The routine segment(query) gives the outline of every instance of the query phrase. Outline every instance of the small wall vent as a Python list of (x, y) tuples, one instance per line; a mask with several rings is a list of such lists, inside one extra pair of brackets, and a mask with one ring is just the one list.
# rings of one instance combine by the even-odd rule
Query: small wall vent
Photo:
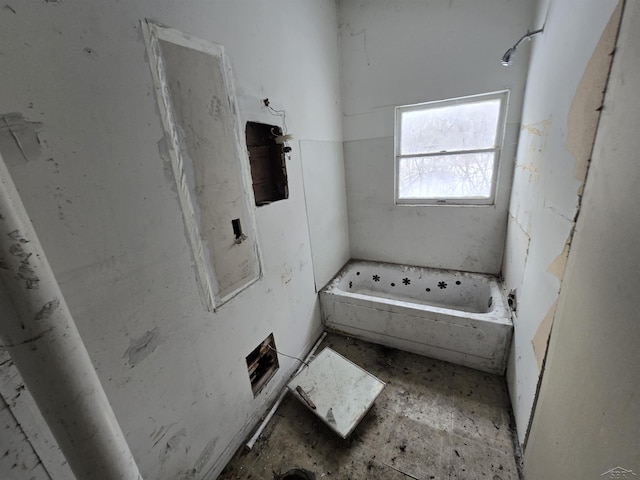
[(262, 342), (246, 357), (246, 361), (250, 380), (253, 393), (255, 397), (273, 376), (279, 367), (275, 343), (273, 333), (272, 333)]

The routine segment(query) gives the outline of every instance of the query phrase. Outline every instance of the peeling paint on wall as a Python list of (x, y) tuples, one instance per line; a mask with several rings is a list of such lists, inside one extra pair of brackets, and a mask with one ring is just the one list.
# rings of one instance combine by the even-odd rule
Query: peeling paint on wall
[(144, 335), (139, 338), (130, 340), (130, 345), (125, 352), (124, 357), (128, 357), (128, 362), (133, 369), (138, 363), (139, 363), (152, 353), (153, 353), (160, 343), (160, 336), (158, 327), (156, 327), (150, 331), (147, 331)]
[(542, 368), (542, 364), (546, 354), (547, 345), (556, 311), (557, 299), (550, 308), (539, 326), (532, 340), (532, 344), (538, 366), (539, 372)]
[(11, 167), (17, 164), (40, 159), (42, 150), (42, 142), (40, 138), (40, 133), (42, 128), (42, 124), (38, 122), (32, 122), (28, 120), (20, 113), (8, 113), (6, 114), (0, 114), (0, 151), (8, 166)]
[(568, 240), (561, 254), (556, 257), (552, 263), (548, 267), (547, 271), (555, 276), (560, 280), (564, 279), (563, 278), (570, 249), (570, 244), (569, 240)]
[[(566, 146), (575, 159), (574, 170), (574, 175), (580, 183), (577, 195), (581, 196), (584, 188), (603, 101), (622, 12), (622, 1), (620, 1), (612, 15), (586, 67), (577, 89), (571, 105), (568, 117), (568, 130)], [(556, 300), (541, 322), (532, 341), (535, 354), (539, 369), (541, 369), (554, 319), (557, 301)], [(562, 282), (564, 275), (575, 229), (575, 222), (561, 254), (550, 264), (547, 270)], [(579, 212), (580, 202), (576, 211)]]
[[(572, 23), (576, 12), (566, 2), (551, 0), (548, 11), (541, 5), (539, 19), (548, 14), (554, 20), (546, 24), (545, 35), (534, 46), (529, 70), (516, 168), (513, 183), (510, 211), (516, 222), (525, 232), (529, 242), (511, 222), (507, 242), (509, 249), (503, 267), (508, 289), (518, 288), (520, 308), (509, 366), (511, 371), (508, 381), (520, 443), (525, 443), (532, 412), (535, 407), (536, 391), (554, 317), (555, 303), (561, 289), (584, 184), (602, 103), (602, 93), (606, 85), (619, 15), (618, 0), (607, 2), (586, 2), (578, 23)], [(576, 45), (570, 60), (553, 46), (571, 41)]]
[(622, 1), (620, 1), (612, 15), (586, 67), (577, 89), (569, 111), (566, 147), (575, 158), (574, 175), (581, 184), (578, 194), (581, 195), (591, 156), (597, 127), (609, 73), (622, 11)]

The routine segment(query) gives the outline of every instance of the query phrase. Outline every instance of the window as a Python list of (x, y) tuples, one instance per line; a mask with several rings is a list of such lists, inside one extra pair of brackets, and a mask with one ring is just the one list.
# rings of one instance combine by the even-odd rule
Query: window
[(503, 138), (508, 91), (492, 93), (406, 106), (396, 107), (395, 126), (396, 204), (472, 204), (494, 204), (500, 150)]

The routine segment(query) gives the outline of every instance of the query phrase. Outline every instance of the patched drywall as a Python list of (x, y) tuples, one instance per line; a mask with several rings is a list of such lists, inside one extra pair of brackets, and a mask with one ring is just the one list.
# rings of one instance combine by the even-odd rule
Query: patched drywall
[[(456, 0), (452, 2), (392, 2), (384, 0), (342, 0), (339, 5), (342, 99), (344, 119), (346, 183), (351, 253), (353, 258), (499, 274), (502, 262), (510, 188), (530, 43), (524, 43), (518, 51), (518, 58), (511, 68), (501, 66), (500, 58), (509, 47), (528, 30), (533, 29), (534, 2)], [(471, 207), (447, 206), (398, 206), (394, 204), (394, 106), (403, 105), (503, 90), (511, 90), (505, 136), (500, 162), (498, 187), (495, 206)]]
[[(144, 22), (148, 51), (151, 57), (152, 73), (166, 135), (172, 139), (170, 154), (184, 216), (185, 228), (189, 231), (191, 244), (205, 303), (209, 309), (220, 305), (258, 279), (261, 274), (254, 214), (248, 206), (254, 204), (250, 189), (248, 160), (243, 132), (238, 117), (233, 77), (222, 47), (194, 38), (178, 31)], [(243, 234), (236, 238), (232, 222), (237, 222)]]
[[(339, 99), (336, 4), (322, 0), (292, 1), (195, 2), (188, 5), (148, 0), (92, 2), (23, 0), (0, 12), (0, 39), (3, 67), (0, 71), (2, 113), (21, 112), (24, 123), (37, 136), (18, 137), (26, 155), (26, 161), (10, 131), (0, 126), (0, 152), (5, 158), (117, 418), (145, 479), (214, 478), (256, 423), (299, 362), (281, 356), (279, 370), (257, 398), (253, 397), (244, 357), (271, 331), (281, 351), (302, 357), (322, 330), (311, 261), (340, 263), (348, 246), (345, 234), (334, 238), (336, 252), (327, 249), (312, 258), (299, 143), (294, 142), (287, 163), (290, 198), (255, 210), (265, 276), (214, 312), (208, 312), (202, 303), (174, 179), (157, 147), (164, 135), (140, 24), (145, 17), (223, 46), (233, 68), (241, 123), (251, 120), (272, 123), (275, 119), (260, 102), (265, 96), (287, 112), (288, 129), (298, 140), (339, 143), (342, 139)], [(308, 186), (337, 198), (345, 196), (339, 183), (308, 177)], [(326, 149), (327, 163), (340, 165), (336, 149)], [(40, 152), (27, 148), (40, 138)], [(336, 202), (330, 216), (343, 215)], [(288, 20), (283, 28), (283, 11)]]
[(640, 473), (640, 450), (637, 445), (640, 426), (640, 384), (638, 380), (640, 325), (639, 319), (640, 301), (638, 290), (640, 219), (637, 209), (640, 204), (640, 165), (638, 161), (640, 142), (637, 126), (640, 119), (640, 9), (638, 3), (627, 1), (596, 139), (580, 212), (559, 300), (537, 404), (525, 453), (524, 472), (527, 479), (562, 478), (636, 478)]
[(534, 40), (523, 109), (521, 130), (510, 205), (503, 271), (506, 290), (518, 290), (518, 310), (514, 317), (514, 335), (507, 376), (520, 441), (524, 442), (534, 402), (539, 377), (570, 247), (587, 167), (589, 162), (620, 16), (620, 3), (616, 0), (579, 2), (552, 1), (540, 3), (538, 22), (546, 21), (544, 33)]

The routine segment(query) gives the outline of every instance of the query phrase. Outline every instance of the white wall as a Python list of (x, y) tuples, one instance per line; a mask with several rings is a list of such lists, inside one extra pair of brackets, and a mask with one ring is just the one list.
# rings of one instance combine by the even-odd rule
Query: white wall
[[(265, 277), (214, 313), (206, 313), (200, 299), (187, 238), (169, 165), (161, 159), (158, 144), (163, 135), (139, 21), (146, 17), (224, 46), (234, 69), (242, 120), (279, 122), (264, 109), (260, 101), (267, 96), (275, 108), (286, 110), (288, 129), (301, 141), (340, 142), (342, 138), (339, 100), (336, 4), (322, 0), (264, 2), (259, 0), (174, 2), (165, 1), (45, 2), (30, 0), (13, 4), (0, 12), (0, 51), (3, 65), (0, 71), (0, 113), (19, 112), (28, 120), (22, 124), (25, 158), (9, 136), (0, 143), (0, 151), (7, 162), (115, 412), (145, 479), (203, 478), (205, 471), (219, 472), (296, 365), (295, 361), (282, 356), (279, 374), (255, 400), (252, 395), (244, 357), (272, 331), (281, 351), (301, 356), (322, 329), (315, 291), (307, 214), (305, 208), (300, 149), (296, 141), (288, 163), (290, 198), (256, 210)], [(339, 173), (333, 175), (334, 182), (310, 176), (307, 187), (337, 198), (345, 196)], [(319, 253), (317, 260), (341, 265), (349, 246), (344, 233), (335, 240), (335, 249)], [(134, 367), (126, 350), (151, 337)], [(339, 153), (327, 148), (328, 162), (340, 165)], [(344, 216), (338, 201), (326, 216)]]
[[(504, 68), (500, 63), (501, 56), (524, 32), (536, 26), (532, 23), (535, 2), (528, 0), (494, 0), (479, 2), (472, 0), (438, 1), (340, 0), (339, 6), (342, 100), (344, 117), (346, 177), (351, 257), (415, 265), (494, 273), (500, 273), (505, 234), (508, 202), (529, 46), (525, 43), (518, 51), (518, 58), (512, 67)], [(393, 135), (395, 106), (494, 91), (510, 88), (511, 94), (496, 206), (482, 207), (394, 206), (394, 166)]]
[(619, 0), (553, 0), (539, 4), (538, 25), (546, 23), (544, 33), (534, 38), (522, 116), (522, 121), (509, 215), (503, 271), (506, 290), (517, 290), (517, 312), (514, 321), (514, 337), (507, 372), (508, 383), (520, 441), (524, 442), (533, 405), (538, 380), (554, 315), (572, 233), (594, 138), (601, 102), (615, 40), (618, 16), (609, 21)]
[(300, 141), (300, 148), (308, 218), (316, 288), (318, 291), (324, 287), (350, 258), (344, 164), (342, 142), (314, 141)]
[[(626, 2), (624, 17), (608, 86), (582, 205), (563, 283), (550, 342), (545, 371), (525, 455), (526, 479), (565, 478), (637, 478), (640, 473), (640, 450), (637, 445), (640, 428), (640, 385), (638, 381), (640, 325), (640, 295), (638, 291), (640, 220), (638, 209), (640, 202), (640, 165), (638, 161), (640, 142), (637, 126), (640, 119), (640, 9), (637, 2)], [(604, 474), (617, 466), (634, 471), (625, 475)]]

